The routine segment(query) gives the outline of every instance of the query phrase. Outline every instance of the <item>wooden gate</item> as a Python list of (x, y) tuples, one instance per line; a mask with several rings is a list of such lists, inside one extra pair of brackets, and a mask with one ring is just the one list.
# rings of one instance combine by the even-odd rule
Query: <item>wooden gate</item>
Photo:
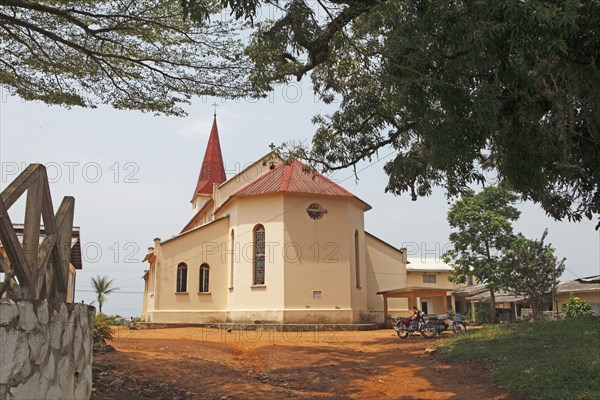
[[(46, 169), (42, 164), (30, 164), (0, 195), (0, 237), (7, 256), (6, 258), (0, 255), (0, 268), (5, 274), (5, 279), (0, 288), (0, 298), (7, 290), (12, 298), (29, 300), (48, 299), (66, 302), (74, 210), (74, 197), (64, 197), (56, 214), (54, 212)], [(9, 216), (8, 209), (27, 191), (25, 217), (21, 244)], [(41, 219), (44, 226), (42, 232)]]

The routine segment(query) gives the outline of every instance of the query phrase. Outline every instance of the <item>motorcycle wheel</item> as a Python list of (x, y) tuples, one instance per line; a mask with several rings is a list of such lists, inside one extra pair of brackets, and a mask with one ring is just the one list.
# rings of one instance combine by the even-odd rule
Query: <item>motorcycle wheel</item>
[(462, 322), (458, 321), (454, 323), (453, 327), (453, 331), (456, 333), (462, 333), (467, 331), (467, 328)]
[(426, 338), (432, 338), (436, 335), (437, 331), (435, 324), (431, 322), (426, 322), (428, 323), (423, 324), (420, 331), (421, 335)]
[(399, 337), (399, 338), (403, 339), (407, 338), (409, 333), (405, 326), (403, 326), (396, 330), (396, 332)]

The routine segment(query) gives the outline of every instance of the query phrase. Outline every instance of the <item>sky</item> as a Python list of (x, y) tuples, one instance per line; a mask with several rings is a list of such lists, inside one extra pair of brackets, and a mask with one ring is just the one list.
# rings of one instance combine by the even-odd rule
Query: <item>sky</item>
[[(191, 201), (212, 123), (215, 100), (221, 145), (227, 176), (231, 176), (269, 151), (269, 145), (291, 140), (310, 140), (315, 128), (311, 121), (312, 115), (330, 112), (332, 107), (316, 101), (310, 89), (310, 83), (306, 81), (276, 88), (269, 98), (258, 101), (229, 101), (197, 97), (187, 109), (188, 117), (165, 117), (133, 111), (118, 111), (104, 105), (96, 109), (64, 108), (25, 101), (2, 92), (0, 102), (0, 189), (4, 189), (29, 163), (40, 162), (47, 166), (55, 212), (63, 196), (75, 196), (75, 224), (81, 227), (83, 270), (78, 271), (75, 300), (89, 303), (94, 297), (90, 281), (92, 276), (107, 274), (121, 291), (109, 295), (103, 308), (106, 313), (132, 317), (141, 315), (143, 285), (142, 274), (147, 265), (141, 262), (156, 237), (166, 239), (178, 233), (192, 216)], [(441, 189), (436, 189), (433, 195), (413, 202), (408, 196), (395, 197), (384, 192), (387, 179), (382, 167), (393, 156), (392, 149), (381, 149), (378, 159), (358, 165), (358, 181), (350, 169), (336, 172), (331, 178), (371, 205), (373, 209), (365, 213), (365, 227), (369, 232), (398, 247), (407, 247), (410, 259), (438, 258), (447, 247), (450, 230), (446, 218), (449, 204)], [(593, 220), (576, 223), (553, 221), (534, 203), (520, 203), (521, 219), (514, 224), (515, 230), (531, 238), (539, 238), (545, 228), (549, 229), (548, 239), (554, 246), (558, 257), (566, 257), (567, 269), (560, 280), (568, 280), (600, 273), (600, 236)], [(24, 198), (11, 208), (11, 219), (16, 223), (23, 221)]]

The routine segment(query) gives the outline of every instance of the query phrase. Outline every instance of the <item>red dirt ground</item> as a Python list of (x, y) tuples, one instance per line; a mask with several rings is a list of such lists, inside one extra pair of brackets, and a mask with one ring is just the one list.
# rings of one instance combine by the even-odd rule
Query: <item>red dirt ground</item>
[(354, 398), (373, 399), (514, 399), (509, 391), (492, 383), (488, 372), (482, 364), (443, 364), (434, 356), (425, 354), (424, 349), (434, 347), (439, 339), (429, 340), (417, 336), (413, 339), (400, 340), (392, 330), (335, 332), (292, 332), (228, 331), (208, 328), (188, 328), (145, 330), (129, 330), (121, 328), (115, 332), (115, 339), (110, 343), (117, 351), (94, 355), (94, 399), (253, 399), (257, 398), (346, 399)]

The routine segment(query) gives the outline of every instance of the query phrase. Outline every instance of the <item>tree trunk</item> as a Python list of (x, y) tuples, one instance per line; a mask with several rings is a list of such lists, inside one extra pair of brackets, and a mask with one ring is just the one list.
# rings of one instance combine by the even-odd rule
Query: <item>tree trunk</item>
[(494, 290), (492, 289), (490, 289), (490, 300), (491, 314), (492, 320), (491, 322), (492, 324), (496, 322), (496, 315), (495, 308), (496, 310), (495, 303), (495, 297)]
[(102, 313), (102, 304), (103, 303), (99, 302), (99, 313)]
[(535, 301), (531, 301), (531, 305), (533, 321), (536, 322), (538, 321), (538, 308)]

